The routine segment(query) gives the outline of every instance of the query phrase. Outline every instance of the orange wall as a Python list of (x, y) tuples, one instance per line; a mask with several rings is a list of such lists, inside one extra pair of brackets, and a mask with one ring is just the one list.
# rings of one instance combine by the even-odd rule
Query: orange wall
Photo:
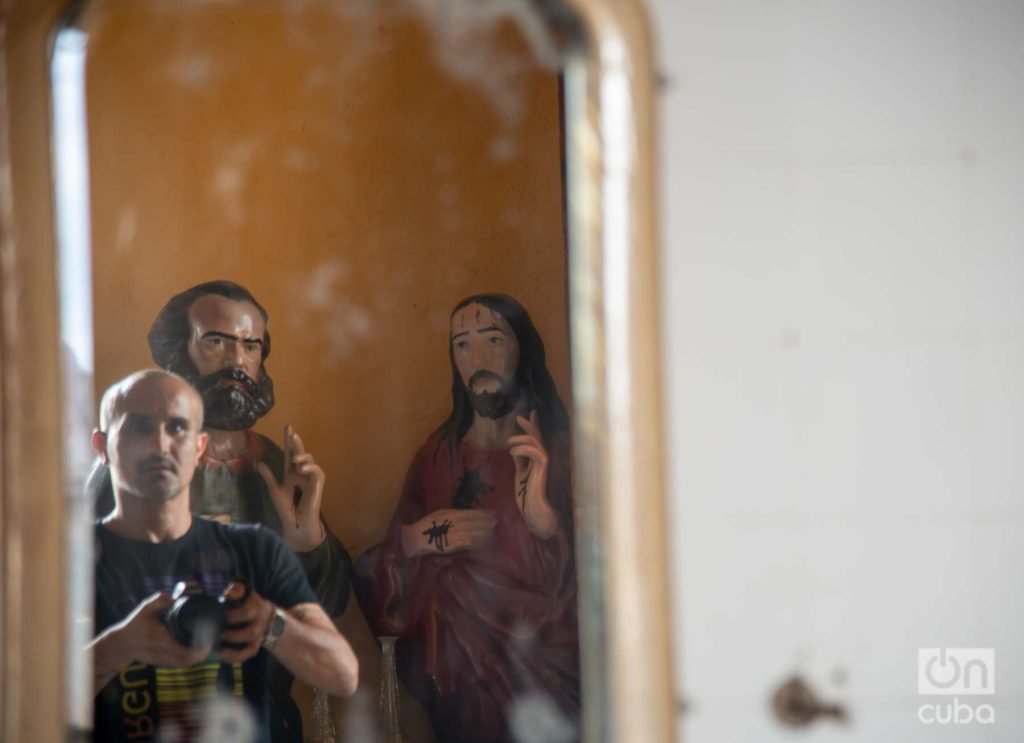
[(144, 338), (155, 313), (173, 293), (204, 280), (229, 277), (248, 287), (270, 312), (273, 352), (267, 364), (276, 386), (278, 406), (257, 428), (277, 440), (285, 423), (293, 423), (328, 475), (324, 515), (354, 556), (379, 538), (398, 495), (405, 469), (415, 449), (446, 414), (450, 399), (446, 333), (448, 312), (460, 297), (480, 291), (503, 291), (519, 297), (531, 311), (549, 348), (553, 370), (563, 394), (569, 391), (557, 77), (535, 66), (515, 31), (500, 28), (495, 37), (500, 54), (491, 73), (510, 75), (497, 99), (474, 83), (460, 83), (440, 68), (434, 40), (414, 18), (396, 14), (344, 15), (312, 2), (287, 11), (256, 3), (246, 15), (230, 4), (171, 4), (107, 2), (89, 20), (88, 119), (91, 163), (97, 392), (135, 368), (151, 364)]
[[(413, 452), (445, 416), (451, 402), (446, 323), (451, 307), (464, 296), (483, 291), (506, 291), (525, 303), (547, 343), (549, 363), (564, 397), (569, 389), (558, 87), (555, 73), (537, 67), (513, 28), (474, 32), (475, 47), (445, 47), (412, 17), (389, 13), (344, 15), (310, 2), (275, 11), (272, 3), (217, 4), (107, 0), (88, 19), (87, 99), (91, 173), (97, 395), (118, 377), (151, 363), (144, 337), (154, 316), (170, 295), (204, 280), (227, 277), (246, 285), (270, 312), (273, 352), (267, 364), (276, 386), (277, 407), (257, 428), (277, 440), (285, 423), (293, 423), (328, 475), (322, 512), (354, 557), (381, 538)], [(361, 698), (331, 704), (339, 730), (352, 730), (374, 708), (379, 672), (377, 650), (353, 601), (341, 625), (361, 656)], [(407, 741), (431, 740), (422, 712), (408, 696), (402, 701)], [(473, 76), (461, 82), (441, 68), (439, 51), (465, 64)], [(296, 688), (309, 725), (309, 691)]]

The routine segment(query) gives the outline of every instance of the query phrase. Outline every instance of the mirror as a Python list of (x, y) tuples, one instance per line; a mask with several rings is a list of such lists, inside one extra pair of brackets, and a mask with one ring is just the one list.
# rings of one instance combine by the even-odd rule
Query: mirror
[[(374, 638), (395, 633), (401, 734), (408, 741), (460, 738), (574, 740), (579, 736), (579, 680), (568, 419), (558, 391), (570, 402), (561, 79), (556, 41), (533, 10), (444, 13), (408, 3), (154, 2), (99, 0), (83, 6), (73, 26), (86, 39), (80, 60), (88, 176), (90, 266), (69, 281), (91, 274), (95, 398), (124, 375), (155, 363), (144, 339), (171, 296), (212, 279), (228, 279), (244, 286), (267, 312), (272, 351), (260, 373), (273, 378), (276, 404), (252, 426), (262, 447), (285, 447), (283, 428), (292, 425), (327, 476), (320, 513), (340, 542), (334, 560), (355, 560), (324, 578), (315, 568), (308, 576), (334, 585), (313, 587), (356, 647), (364, 682), (354, 700), (331, 700), (331, 720), (313, 719), (314, 695), (300, 683), (294, 691), (307, 732), (332, 725), (347, 739), (360, 739), (376, 723), (381, 653)], [(560, 536), (542, 539), (521, 528), (528, 511), (512, 507), (514, 479), (530, 475), (492, 465), (491, 440), (469, 443), (469, 431), (452, 429), (453, 447), (435, 462), (441, 442), (433, 434), (453, 410), (451, 358), (477, 335), (494, 347), (515, 318), (475, 302), (452, 316), (459, 300), (486, 292), (514, 296), (532, 317), (515, 330), (523, 377), (550, 373), (554, 387), (521, 392), (518, 412), (537, 415), (551, 459), (546, 499), (558, 513)], [(217, 454), (221, 438), (213, 435), (193, 489), (193, 512), (210, 517), (278, 524), (286, 520), (254, 517), (256, 493), (241, 480), (233, 506), (213, 484), (243, 453)], [(420, 519), (452, 532), (430, 535), (429, 555), (412, 560), (389, 542)], [(461, 510), (499, 519), (492, 537), (460, 556)], [(501, 372), (492, 350), (469, 350), (465, 374)], [(402, 589), (416, 595), (400, 608), (384, 598), (400, 586), (381, 586), (395, 571), (408, 569)], [(110, 723), (115, 725), (160, 725), (160, 706)], [(114, 706), (139, 692), (123, 678)], [(418, 615), (394, 627), (384, 618), (390, 611)], [(533, 349), (523, 332), (534, 325), (542, 342)], [(208, 404), (208, 431), (236, 427), (212, 422)], [(192, 320), (198, 299), (183, 306)]]
[[(61, 327), (67, 349), (66, 398), (84, 401), (80, 381), (93, 379), (93, 396), (125, 372), (150, 363), (144, 339), (152, 319), (171, 295), (205, 279), (226, 277), (248, 286), (268, 310), (275, 351), (266, 364), (276, 383), (278, 404), (256, 427), (273, 441), (284, 423), (294, 423), (328, 474), (322, 513), (354, 558), (383, 539), (409, 463), (450, 408), (452, 309), (466, 295), (495, 290), (515, 295), (529, 311), (547, 350), (547, 364), (573, 427), (575, 551), (579, 558), (584, 727), (589, 738), (667, 730), (667, 658), (661, 585), (660, 495), (650, 193), (649, 72), (638, 10), (583, 2), (555, 8), (523, 2), (378, 4), (280, 3), (125, 3), (100, 1), (74, 4), (55, 39), (52, 71)], [(62, 440), (72, 532), (89, 505), (73, 494), (81, 463), (83, 416), (66, 413)], [(74, 653), (68, 652), (73, 722), (89, 704)], [(342, 625), (358, 645), (360, 615), (353, 599)], [(361, 717), (332, 702), (334, 722), (342, 729), (365, 716)], [(83, 631), (81, 603), (72, 608), (69, 648)], [(68, 563), (73, 583), (84, 562), (72, 537)], [(363, 637), (367, 668), (379, 657), (372, 635)], [(655, 579), (639, 587), (634, 579), (643, 567)], [(306, 697), (307, 725), (315, 703)]]

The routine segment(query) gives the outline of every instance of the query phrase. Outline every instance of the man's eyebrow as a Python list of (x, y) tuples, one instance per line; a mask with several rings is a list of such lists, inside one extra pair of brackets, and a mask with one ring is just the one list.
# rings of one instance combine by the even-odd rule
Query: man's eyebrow
[(139, 423), (139, 422), (150, 423), (158, 421), (165, 420), (169, 423), (182, 424), (191, 427), (191, 420), (185, 416), (170, 416), (165, 418), (161, 416), (155, 416), (139, 413), (134, 413), (128, 412), (123, 417), (124, 422)]
[[(143, 429), (154, 426), (156, 420), (153, 416), (137, 413), (126, 412), (121, 418), (120, 425), (122, 429), (126, 428), (130, 430), (135, 430)], [(111, 425), (114, 425), (112, 420)]]
[(223, 338), (229, 340), (238, 341), (240, 340), (246, 343), (257, 343), (262, 345), (262, 338), (243, 338), (230, 334), (218, 331), (214, 331), (210, 330), (203, 334), (202, 338), (215, 337)]
[[(508, 334), (500, 327), (495, 325), (477, 329), (473, 332), (479, 333), (492, 332), (499, 332), (506, 336)], [(459, 337), (469, 335), (469, 331), (462, 331), (451, 336), (452, 341)]]

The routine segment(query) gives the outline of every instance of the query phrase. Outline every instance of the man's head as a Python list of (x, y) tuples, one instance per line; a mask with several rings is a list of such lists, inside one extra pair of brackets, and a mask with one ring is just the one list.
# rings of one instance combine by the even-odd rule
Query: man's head
[(101, 400), (99, 426), (92, 434), (93, 448), (102, 461), (109, 466), (115, 493), (151, 500), (165, 501), (187, 493), (193, 473), (206, 444), (207, 436), (203, 431), (203, 404), (196, 390), (181, 377), (161, 370), (148, 370), (133, 374), (112, 385)]
[(451, 316), (449, 325), (451, 362), (475, 412), (485, 418), (496, 419), (503, 417), (514, 409), (518, 401), (520, 393), (516, 378), (520, 360), (519, 341), (509, 323), (500, 312), (480, 302), (470, 302), (456, 309)]
[(499, 418), (512, 412), (519, 406), (525, 415), (536, 409), (544, 431), (567, 431), (567, 415), (547, 366), (543, 342), (524, 307), (512, 297), (501, 294), (480, 294), (465, 298), (457, 304), (449, 317), (449, 352), (453, 377), (452, 386), (453, 410), (441, 429), (451, 446), (458, 443), (472, 424), (474, 413), (489, 418)]
[(274, 406), (273, 384), (263, 364), (270, 353), (270, 338), (267, 312), (243, 286), (222, 280), (200, 284), (172, 297), (157, 315), (148, 336), (152, 357), (159, 366), (182, 376), (195, 386), (202, 396), (207, 427), (224, 430), (242, 430), (252, 426)]

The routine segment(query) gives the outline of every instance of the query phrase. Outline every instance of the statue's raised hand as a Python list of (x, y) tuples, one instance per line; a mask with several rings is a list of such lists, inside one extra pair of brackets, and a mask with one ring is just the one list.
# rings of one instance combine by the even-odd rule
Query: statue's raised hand
[(286, 545), (295, 552), (306, 552), (318, 547), (326, 536), (320, 518), (320, 509), (325, 478), (323, 470), (313, 459), (313, 455), (305, 451), (302, 440), (289, 424), (284, 430), (284, 482), (278, 483), (273, 473), (265, 463), (258, 463), (256, 467), (266, 484), (273, 503), (282, 523), (282, 537)]
[(532, 410), (529, 418), (517, 415), (516, 422), (522, 433), (508, 437), (508, 445), (515, 464), (515, 494), (516, 504), (532, 533), (539, 538), (549, 538), (559, 529), (557, 515), (551, 506), (547, 496), (547, 478), (549, 459), (548, 452), (544, 444), (537, 412)]

